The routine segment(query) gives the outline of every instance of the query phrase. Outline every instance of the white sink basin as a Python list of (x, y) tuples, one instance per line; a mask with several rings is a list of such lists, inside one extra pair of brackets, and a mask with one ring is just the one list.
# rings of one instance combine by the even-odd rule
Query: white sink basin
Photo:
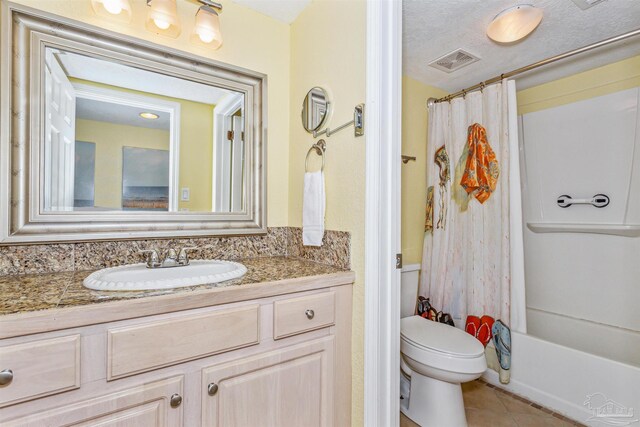
[(236, 262), (217, 260), (194, 260), (187, 266), (167, 268), (147, 268), (146, 264), (136, 264), (102, 269), (91, 274), (85, 278), (83, 282), (84, 286), (90, 289), (105, 291), (124, 291), (168, 289), (216, 283), (242, 277), (247, 271), (245, 266)]

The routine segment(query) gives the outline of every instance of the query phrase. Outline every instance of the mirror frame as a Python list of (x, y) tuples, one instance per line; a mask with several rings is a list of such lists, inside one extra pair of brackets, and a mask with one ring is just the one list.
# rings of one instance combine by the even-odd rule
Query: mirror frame
[[(330, 102), (328, 91), (321, 86), (314, 86), (308, 91), (303, 100), (303, 104), (301, 114), (301, 119), (304, 130), (309, 133), (312, 134), (319, 131), (327, 124), (329, 117), (331, 113), (331, 100)], [(305, 120), (305, 111), (307, 104), (307, 99), (314, 89), (320, 89), (323, 93), (325, 97), (326, 106), (326, 110), (324, 115), (322, 119), (318, 125), (314, 129), (310, 129), (306, 127)]]
[[(0, 245), (53, 242), (262, 234), (267, 232), (266, 190), (267, 75), (127, 36), (2, 0), (0, 47), (0, 147)], [(245, 197), (244, 211), (235, 213), (173, 212), (133, 213), (126, 211), (100, 212), (42, 213), (40, 203), (41, 186), (43, 181), (41, 147), (44, 141), (44, 101), (44, 77), (43, 69), (45, 47), (52, 47), (113, 61), (123, 64), (240, 92), (245, 95), (245, 136), (246, 140)]]

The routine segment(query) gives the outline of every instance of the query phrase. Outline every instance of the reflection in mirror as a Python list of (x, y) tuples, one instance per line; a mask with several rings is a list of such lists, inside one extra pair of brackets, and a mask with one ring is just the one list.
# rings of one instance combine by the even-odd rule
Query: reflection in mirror
[(244, 212), (246, 203), (246, 176), (244, 132), (245, 126), (245, 97), (243, 93), (128, 66), (112, 61), (47, 47), (45, 52), (45, 136), (41, 153), (43, 160), (41, 195), (42, 213), (116, 211), (143, 211)]
[(302, 117), (302, 122), (304, 127), (307, 132), (319, 131), (326, 121), (329, 113), (329, 100), (327, 92), (322, 87), (313, 87), (307, 94), (303, 102)]

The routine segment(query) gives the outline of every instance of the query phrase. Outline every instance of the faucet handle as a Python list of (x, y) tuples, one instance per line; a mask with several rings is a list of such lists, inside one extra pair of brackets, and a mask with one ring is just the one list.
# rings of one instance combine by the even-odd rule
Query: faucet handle
[(177, 253), (175, 249), (171, 248), (169, 248), (166, 252), (164, 258), (165, 260), (169, 259), (170, 260), (176, 260), (177, 258)]
[(147, 265), (147, 268), (151, 268), (158, 267), (160, 264), (158, 252), (154, 249), (150, 249), (152, 250), (139, 250), (138, 253), (142, 254), (145, 256), (145, 260)]
[(178, 257), (178, 263), (181, 265), (187, 265), (189, 264), (189, 260), (188, 251), (190, 251), (200, 249), (197, 247), (185, 247), (180, 250)]

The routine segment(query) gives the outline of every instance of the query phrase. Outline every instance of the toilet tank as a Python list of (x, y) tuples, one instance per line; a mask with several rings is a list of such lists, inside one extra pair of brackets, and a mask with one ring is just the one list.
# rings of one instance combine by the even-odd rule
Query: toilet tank
[(411, 264), (403, 267), (401, 271), (401, 318), (412, 316), (415, 314), (415, 309), (418, 290), (420, 268), (420, 264)]

